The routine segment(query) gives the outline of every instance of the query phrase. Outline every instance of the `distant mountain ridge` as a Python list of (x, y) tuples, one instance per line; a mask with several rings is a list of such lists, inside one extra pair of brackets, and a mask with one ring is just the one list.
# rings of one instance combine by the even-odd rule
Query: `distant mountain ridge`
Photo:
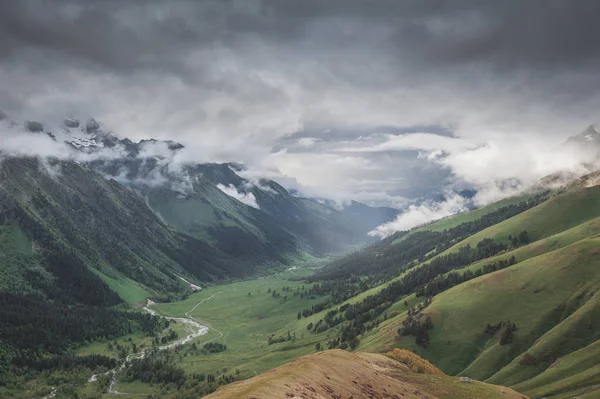
[(600, 125), (596, 124), (591, 124), (593, 125), (588, 126), (584, 131), (578, 134), (567, 139), (566, 143), (577, 143), (587, 145), (593, 144), (594, 145), (600, 146)]

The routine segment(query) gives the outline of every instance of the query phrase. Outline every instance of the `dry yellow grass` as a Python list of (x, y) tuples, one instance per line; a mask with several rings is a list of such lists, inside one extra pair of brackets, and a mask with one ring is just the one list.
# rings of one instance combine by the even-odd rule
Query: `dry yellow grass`
[[(381, 354), (363, 353), (352, 353), (340, 350), (331, 350), (301, 357), (292, 362), (250, 379), (225, 386), (206, 398), (215, 399), (359, 399), (365, 398), (378, 399), (518, 399), (528, 398), (508, 388), (500, 387), (479, 382), (461, 383), (458, 378), (446, 376), (434, 366), (414, 354), (410, 355), (400, 351), (395, 354), (409, 365)], [(420, 374), (412, 371), (411, 367), (420, 365), (433, 374)]]
[(412, 371), (416, 373), (423, 374), (445, 375), (441, 370), (432, 364), (428, 361), (422, 358), (409, 350), (401, 349), (396, 348), (392, 351), (384, 354), (387, 356), (405, 365)]

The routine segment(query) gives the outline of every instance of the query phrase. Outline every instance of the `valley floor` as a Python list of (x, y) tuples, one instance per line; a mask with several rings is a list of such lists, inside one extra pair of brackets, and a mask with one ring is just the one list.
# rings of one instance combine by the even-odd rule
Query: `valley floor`
[[(233, 373), (237, 379), (249, 378), (291, 361), (301, 356), (314, 353), (316, 343), (324, 346), (331, 333), (313, 334), (306, 329), (307, 324), (318, 321), (318, 315), (297, 320), (298, 312), (324, 300), (324, 297), (301, 298), (293, 293), (306, 284), (299, 279), (312, 274), (312, 270), (298, 267), (277, 274), (261, 278), (205, 288), (189, 296), (185, 301), (153, 304), (150, 308), (159, 315), (171, 317), (190, 317), (209, 328), (208, 333), (189, 342), (187, 346), (195, 344), (199, 347), (209, 342), (218, 342), (227, 345), (227, 350), (217, 353), (180, 353), (177, 364), (187, 373)], [(128, 398), (146, 398), (148, 394), (162, 395), (167, 393), (147, 384), (118, 382), (118, 392), (127, 393)], [(107, 354), (107, 342), (96, 342), (78, 349), (79, 354)], [(118, 342), (135, 343), (139, 346), (149, 342), (149, 338), (137, 334), (120, 338)], [(268, 338), (272, 335), (285, 338), (285, 342), (268, 344)], [(181, 337), (186, 334), (181, 325), (175, 327)]]

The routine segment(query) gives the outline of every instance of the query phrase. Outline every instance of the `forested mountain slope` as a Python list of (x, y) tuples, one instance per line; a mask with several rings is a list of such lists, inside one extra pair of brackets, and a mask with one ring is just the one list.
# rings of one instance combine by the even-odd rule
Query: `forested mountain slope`
[[(32, 270), (40, 270), (37, 265), (42, 264), (53, 276), (50, 280), (45, 279), (46, 272), (39, 271), (40, 278), (21, 272), (25, 284), (30, 284), (29, 289), (36, 290), (32, 285), (45, 285), (44, 292), (61, 286), (68, 295), (89, 298), (95, 288), (104, 286), (96, 275), (112, 278), (125, 277), (158, 292), (175, 292), (183, 290), (184, 285), (177, 276), (182, 275), (208, 281), (231, 276), (248, 275), (253, 270), (242, 260), (236, 260), (205, 243), (172, 230), (159, 219), (137, 194), (113, 180), (108, 180), (85, 167), (73, 162), (54, 162), (43, 166), (36, 158), (9, 158), (0, 163), (0, 189), (3, 224), (22, 234), (22, 240), (28, 240), (29, 253), (28, 260)], [(82, 281), (69, 281), (80, 274)]]

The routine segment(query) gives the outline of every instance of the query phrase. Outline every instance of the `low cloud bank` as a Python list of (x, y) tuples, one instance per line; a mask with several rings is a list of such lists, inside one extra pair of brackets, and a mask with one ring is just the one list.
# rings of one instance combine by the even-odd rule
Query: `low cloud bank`
[(247, 205), (257, 209), (260, 209), (255, 197), (253, 193), (249, 193), (239, 192), (234, 185), (230, 184), (228, 187), (222, 184), (218, 184), (217, 187), (226, 194), (235, 199)]
[[(477, 194), (468, 200), (456, 194), (446, 195), (446, 200), (439, 202), (426, 202), (419, 205), (412, 205), (395, 220), (380, 226), (368, 233), (373, 236), (386, 237), (400, 230), (406, 230), (467, 210), (469, 205), (479, 207), (522, 193), (535, 187), (544, 187), (553, 188), (566, 184), (581, 175), (600, 169), (598, 158), (600, 147), (593, 145), (557, 145), (535, 137), (521, 136), (509, 137), (499, 140), (489, 140), (478, 143), (475, 139), (442, 137), (430, 134), (418, 134), (411, 137), (400, 137), (389, 135), (385, 142), (362, 149), (368, 152), (378, 152), (412, 150), (419, 150), (419, 158), (431, 163), (439, 165), (450, 172), (455, 185), (472, 188)], [(361, 149), (352, 148), (345, 151), (357, 152)]]
[(369, 233), (368, 235), (383, 238), (388, 236), (397, 231), (407, 230), (427, 223), (431, 221), (450, 216), (467, 210), (469, 201), (456, 193), (452, 193), (444, 202), (438, 202), (428, 201), (419, 205), (412, 205), (408, 207), (406, 211), (401, 214), (394, 220), (379, 226)]

